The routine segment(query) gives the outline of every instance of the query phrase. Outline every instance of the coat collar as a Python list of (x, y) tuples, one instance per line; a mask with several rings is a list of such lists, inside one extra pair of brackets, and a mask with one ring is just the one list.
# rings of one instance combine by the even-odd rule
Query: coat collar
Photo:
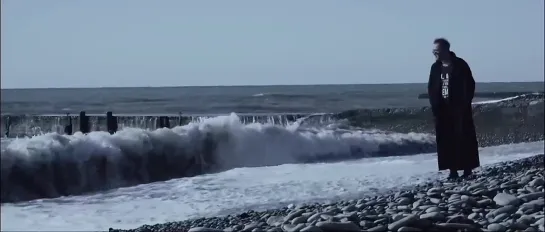
[[(458, 59), (458, 58), (454, 52), (452, 51), (450, 51), (451, 58), (452, 64), (453, 65), (455, 65), (457, 63)], [(436, 61), (435, 63), (437, 64), (441, 64), (441, 61), (437, 60)]]

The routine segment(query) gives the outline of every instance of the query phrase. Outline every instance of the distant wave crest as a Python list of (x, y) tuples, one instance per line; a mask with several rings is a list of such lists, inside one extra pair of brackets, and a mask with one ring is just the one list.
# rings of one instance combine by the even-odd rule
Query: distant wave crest
[(273, 93), (258, 93), (251, 96), (256, 97), (267, 97), (284, 98), (303, 98), (307, 97), (311, 98), (315, 97), (311, 95), (297, 94), (291, 94)]

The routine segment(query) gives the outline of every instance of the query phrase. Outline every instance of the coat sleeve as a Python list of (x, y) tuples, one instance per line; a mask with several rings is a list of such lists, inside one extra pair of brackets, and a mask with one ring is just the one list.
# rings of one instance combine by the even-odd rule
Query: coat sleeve
[(463, 95), (464, 99), (463, 99), (465, 104), (471, 104), (472, 101), (474, 97), (475, 91), (475, 81), (470, 67), (469, 66), (466, 61), (462, 60), (463, 69), (464, 91)]
[(435, 90), (436, 84), (433, 82), (437, 80), (434, 79), (434, 65), (432, 65), (430, 69), (430, 71), (428, 83), (428, 96), (432, 112), (435, 117), (436, 117), (439, 110), (438, 100), (436, 95), (437, 93), (436, 88)]

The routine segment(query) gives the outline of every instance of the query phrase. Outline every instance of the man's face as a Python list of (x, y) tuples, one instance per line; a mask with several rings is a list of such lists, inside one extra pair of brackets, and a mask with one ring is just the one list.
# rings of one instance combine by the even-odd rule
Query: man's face
[(437, 61), (438, 60), (442, 60), (449, 51), (448, 51), (439, 44), (441, 43), (435, 43), (433, 49), (433, 53)]

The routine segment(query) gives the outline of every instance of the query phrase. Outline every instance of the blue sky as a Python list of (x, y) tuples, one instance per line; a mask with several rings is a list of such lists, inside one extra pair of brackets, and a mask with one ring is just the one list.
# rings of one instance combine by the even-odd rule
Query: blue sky
[(544, 81), (544, 0), (481, 0), (477, 1), (413, 0), (409, 1), (393, 0), (306, 0), (290, 1), (284, 0), (266, 1), (244, 0), (219, 1), (201, 0), (163, 0), (159, 1), (139, 0), (3, 0), (2, 5), (1, 20), (1, 88), (86, 87), (236, 85), (392, 83), (426, 82), (433, 56), (431, 52), (433, 38), (443, 36), (450, 40), (454, 51), (470, 63), (478, 82), (506, 81)]

